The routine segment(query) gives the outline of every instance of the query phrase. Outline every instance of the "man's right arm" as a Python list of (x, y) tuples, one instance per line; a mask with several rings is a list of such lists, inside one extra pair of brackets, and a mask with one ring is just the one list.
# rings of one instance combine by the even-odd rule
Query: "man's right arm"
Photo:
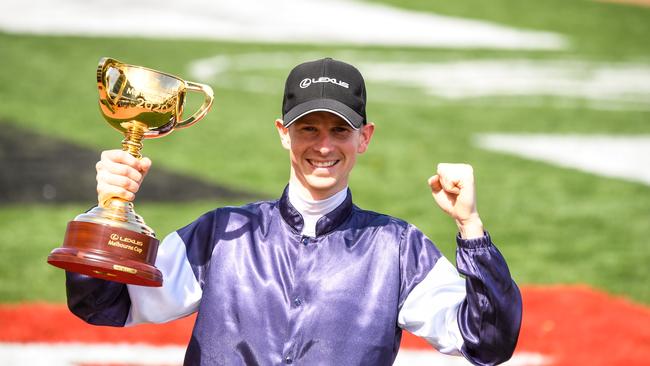
[(206, 214), (193, 223), (176, 232), (169, 234), (160, 244), (157, 255), (155, 265), (163, 274), (163, 283), (161, 287), (150, 287), (124, 284), (95, 278), (71, 272), (66, 272), (66, 285), (69, 310), (83, 320), (93, 325), (127, 326), (145, 323), (162, 323), (186, 316), (196, 311), (202, 297), (202, 287), (200, 281), (200, 269), (190, 261), (189, 256), (199, 257), (194, 252), (188, 253), (191, 245), (204, 242), (206, 228), (211, 227), (214, 215)]
[[(158, 288), (129, 285), (94, 278), (85, 275), (66, 272), (66, 285), (69, 310), (88, 323), (97, 325), (120, 326), (149, 322), (164, 322), (190, 314), (196, 310), (202, 294), (201, 288), (195, 274), (188, 261), (185, 244), (178, 233), (174, 232), (165, 238), (159, 247), (155, 265), (163, 273), (164, 279), (163, 286)], [(101, 159), (97, 164), (97, 188), (99, 205), (114, 196), (129, 201), (134, 199), (142, 181), (152, 163), (147, 157), (139, 160), (120, 150), (103, 151)]]

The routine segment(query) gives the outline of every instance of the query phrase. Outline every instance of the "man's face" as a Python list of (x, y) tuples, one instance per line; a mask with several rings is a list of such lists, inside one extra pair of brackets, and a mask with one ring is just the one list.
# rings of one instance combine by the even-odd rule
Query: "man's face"
[(283, 146), (290, 151), (291, 169), (291, 182), (295, 184), (302, 189), (301, 193), (316, 200), (324, 199), (343, 189), (348, 183), (349, 174), (356, 162), (356, 155), (365, 152), (374, 130), (374, 125), (369, 123), (358, 130), (354, 130), (340, 117), (332, 113), (319, 111), (305, 115), (295, 122), (288, 128), (283, 127), (281, 119), (276, 121), (276, 126), (280, 134)]

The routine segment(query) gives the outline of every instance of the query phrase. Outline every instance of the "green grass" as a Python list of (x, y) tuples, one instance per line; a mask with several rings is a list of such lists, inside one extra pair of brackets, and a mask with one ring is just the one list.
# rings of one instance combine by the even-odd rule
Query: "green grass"
[(496, 0), (480, 2), (472, 1), (432, 1), (410, 0), (370, 0), (379, 3), (390, 4), (412, 10), (429, 11), (444, 15), (491, 21), (500, 24), (536, 31), (547, 31), (556, 32), (568, 36), (572, 48), (563, 53), (577, 56), (610, 61), (617, 60), (648, 60), (648, 20), (650, 16), (650, 8), (623, 4), (600, 2), (589, 0), (547, 0), (541, 1), (527, 0), (516, 1), (510, 0)]
[[(650, 112), (592, 110), (577, 102), (561, 108), (544, 98), (531, 104), (490, 100), (428, 102), (420, 91), (369, 83), (369, 115), (378, 127), (368, 153), (361, 157), (350, 181), (356, 203), (360, 206), (401, 217), (417, 225), (436, 242), (447, 256), (454, 257), (454, 224), (436, 208), (425, 183), (439, 161), (464, 161), (476, 166), (480, 215), (509, 263), (513, 275), (520, 284), (584, 283), (649, 304), (650, 187), (601, 177), (478, 149), (471, 142), (474, 133), (507, 132), (609, 134), (650, 134)], [(421, 61), (490, 58), (539, 58), (593, 61), (623, 61), (646, 62), (649, 58), (650, 13), (648, 9), (592, 2), (566, 1), (524, 2), (501, 0), (482, 5), (472, 1), (436, 2), (398, 1), (403, 7), (490, 20), (514, 26), (559, 32), (570, 38), (571, 48), (559, 52), (412, 49), (408, 48), (287, 46), (198, 41), (26, 36), (0, 34), (3, 61), (0, 70), (0, 120), (98, 150), (118, 147), (121, 139), (99, 116), (94, 75), (97, 60), (104, 55), (188, 77), (187, 64), (195, 58), (253, 52), (281, 52), (298, 55), (353, 55), (363, 59)], [(231, 83), (248, 80), (248, 72), (239, 71), (213, 83), (216, 96), (214, 108), (205, 120), (192, 127), (159, 140), (145, 141), (144, 153), (152, 158), (155, 165), (210, 181), (257, 192), (270, 197), (278, 196), (288, 177), (288, 156), (279, 143), (272, 121), (279, 116), (284, 78), (292, 64), (285, 69), (262, 69), (253, 72), (268, 88), (250, 91), (233, 88)], [(5, 239), (0, 246), (0, 301), (64, 301), (63, 272), (44, 263), (48, 252), (61, 243), (66, 223), (93, 203), (73, 205), (0, 206), (0, 235)], [(240, 202), (136, 203), (136, 208), (161, 237), (215, 206)]]
[[(2, 263), (0, 271), (2, 302), (8, 302), (53, 300), (62, 301), (65, 295), (65, 280), (64, 271), (46, 264), (46, 259), (51, 250), (61, 245), (68, 221), (88, 209), (88, 205), (30, 205), (6, 207), (0, 210), (0, 233), (5, 239), (2, 244)], [(145, 217), (147, 224), (155, 228), (159, 239), (178, 228), (176, 222), (189, 222), (196, 217), (196, 212), (208, 211), (215, 205), (224, 204), (219, 202), (208, 202), (189, 204), (158, 204), (150, 203), (136, 206), (137, 212)], [(175, 215), (175, 220), (170, 219), (171, 212)]]

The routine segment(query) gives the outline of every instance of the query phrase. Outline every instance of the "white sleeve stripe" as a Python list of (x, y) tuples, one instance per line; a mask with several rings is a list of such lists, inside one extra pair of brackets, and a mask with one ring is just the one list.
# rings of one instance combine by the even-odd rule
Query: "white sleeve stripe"
[(197, 310), (202, 294), (202, 290), (193, 272), (187, 257), (185, 244), (177, 233), (173, 232), (166, 237), (159, 246), (155, 264), (162, 273), (163, 277), (163, 287), (150, 287), (127, 285), (131, 302), (130, 312), (125, 325), (129, 326), (141, 323), (160, 323), (169, 321), (189, 315)]
[(398, 325), (402, 328), (407, 330), (415, 335), (423, 338), (442, 353), (460, 355), (460, 351), (463, 344), (463, 339), (459, 329), (457, 316), (460, 305), (466, 297), (465, 281), (458, 273), (455, 267), (444, 257), (440, 257), (434, 266), (422, 281), (416, 285), (408, 295), (398, 315)]

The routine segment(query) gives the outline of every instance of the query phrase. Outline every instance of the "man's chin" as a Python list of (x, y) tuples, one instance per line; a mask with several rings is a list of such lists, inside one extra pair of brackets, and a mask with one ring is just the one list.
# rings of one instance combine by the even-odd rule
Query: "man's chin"
[(308, 188), (318, 191), (328, 191), (336, 188), (338, 181), (337, 179), (329, 177), (328, 178), (320, 177), (313, 177), (306, 180), (309, 186)]

